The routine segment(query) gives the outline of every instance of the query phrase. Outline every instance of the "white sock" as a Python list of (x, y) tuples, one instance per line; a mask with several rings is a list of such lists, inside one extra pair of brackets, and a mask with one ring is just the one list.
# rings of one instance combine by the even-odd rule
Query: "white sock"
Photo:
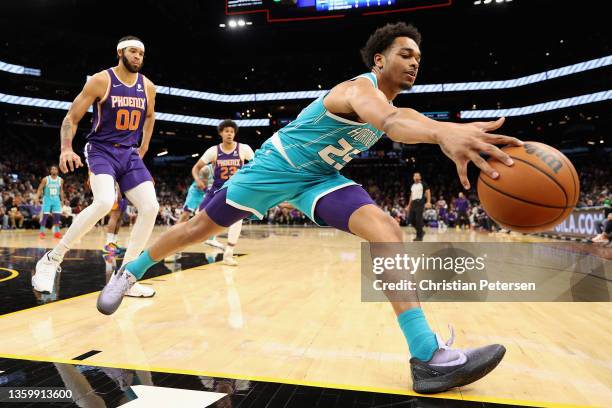
[(234, 248), (234, 247), (228, 244), (225, 249), (224, 252), (224, 256), (233, 256)]
[(467, 360), (465, 353), (461, 350), (457, 349), (452, 349), (451, 347), (454, 341), (454, 329), (449, 326), (451, 334), (450, 339), (445, 343), (440, 336), (436, 334), (436, 339), (438, 343), (438, 350), (434, 351), (433, 358), (427, 363), (434, 366), (452, 366), (464, 364)]
[(112, 176), (107, 174), (92, 175), (90, 177), (90, 183), (93, 194), (93, 202), (73, 219), (73, 222), (58, 245), (51, 251), (62, 259), (69, 249), (82, 238), (85, 234), (91, 230), (96, 223), (110, 211), (115, 200), (115, 182)]
[(117, 243), (117, 235), (112, 233), (107, 233), (106, 236), (106, 244), (104, 245), (108, 245), (111, 243)]
[(50, 258), (59, 262), (62, 262), (64, 256), (69, 250), (69, 248), (65, 246), (61, 241), (56, 247), (51, 250), (49, 256)]
[(159, 204), (158, 204), (153, 183), (149, 181), (147, 181), (124, 193), (129, 201), (134, 204), (138, 211), (138, 216), (130, 234), (129, 243), (122, 263), (125, 264), (135, 259), (144, 249), (149, 239), (155, 224), (156, 218), (159, 212)]
[(231, 225), (228, 230), (228, 247), (231, 245), (235, 246), (236, 245), (239, 238), (242, 226), (242, 220), (239, 221)]

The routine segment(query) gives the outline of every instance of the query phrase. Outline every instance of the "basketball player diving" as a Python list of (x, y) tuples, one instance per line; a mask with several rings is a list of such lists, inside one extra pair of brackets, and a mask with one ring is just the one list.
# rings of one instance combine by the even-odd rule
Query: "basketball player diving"
[[(370, 71), (335, 86), (304, 109), (295, 120), (277, 132), (256, 151), (254, 160), (244, 166), (220, 189), (199, 214), (186, 223), (171, 228), (135, 260), (125, 264), (113, 276), (98, 298), (98, 311), (109, 315), (119, 307), (123, 295), (151, 266), (184, 247), (218, 233), (241, 219), (254, 215), (261, 219), (268, 208), (285, 201), (298, 208), (319, 225), (328, 225), (353, 234), (371, 243), (403, 243), (403, 234), (395, 220), (378, 208), (365, 190), (359, 185), (338, 173), (357, 153), (367, 150), (385, 134), (393, 141), (408, 144), (424, 143), (435, 144), (455, 163), (461, 183), (466, 189), (470, 187), (467, 175), (467, 166), (470, 161), (494, 179), (499, 176), (480, 154), (484, 153), (508, 166), (512, 165), (511, 158), (494, 145), (499, 144), (522, 145), (516, 138), (489, 133), (503, 125), (503, 118), (493, 122), (447, 123), (432, 120), (412, 109), (394, 107), (392, 102), (401, 92), (413, 87), (419, 68), (421, 35), (415, 27), (401, 23), (383, 26), (372, 34), (361, 52), (363, 59)], [(474, 382), (495, 368), (504, 356), (505, 348), (497, 344), (469, 350), (451, 349), (454, 335), (445, 343), (429, 326), (417, 298), (411, 301), (397, 301), (387, 293), (411, 352), (410, 364), (414, 391), (421, 393), (435, 393)]]
[[(142, 159), (148, 148), (154, 125), (155, 88), (152, 82), (139, 72), (143, 64), (145, 48), (141, 40), (132, 36), (121, 38), (116, 48), (119, 62), (116, 66), (97, 73), (90, 78), (72, 104), (61, 126), (61, 151), (59, 165), (63, 174), (83, 166), (80, 156), (73, 151), (72, 142), (77, 130), (77, 124), (93, 104), (93, 124), (83, 153), (89, 169), (89, 180), (93, 195), (93, 202), (78, 215), (57, 246), (43, 255), (36, 265), (36, 272), (32, 279), (34, 289), (41, 292), (51, 292), (56, 273), (60, 271), (64, 255), (103, 217), (111, 210), (116, 199), (115, 182), (138, 211), (138, 218), (133, 228), (123, 262), (128, 262), (136, 258), (144, 248), (151, 234), (159, 208), (151, 175), (145, 166)], [(151, 297), (156, 293), (152, 288), (134, 284), (124, 295), (139, 297)], [(141, 139), (140, 148), (136, 147)]]

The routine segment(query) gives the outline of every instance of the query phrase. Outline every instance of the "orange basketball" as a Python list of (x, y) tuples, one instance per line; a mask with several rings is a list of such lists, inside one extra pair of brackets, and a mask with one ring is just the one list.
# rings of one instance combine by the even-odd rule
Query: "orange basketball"
[(499, 174), (498, 179), (492, 179), (481, 171), (477, 185), (478, 196), (485, 211), (492, 219), (502, 226), (511, 230), (521, 232), (537, 232), (549, 230), (567, 218), (578, 201), (579, 195), (579, 179), (574, 167), (567, 157), (553, 147), (537, 142), (526, 142), (520, 147), (506, 147), (502, 149), (512, 157), (514, 165), (509, 167), (498, 161), (489, 158), (489, 163)]

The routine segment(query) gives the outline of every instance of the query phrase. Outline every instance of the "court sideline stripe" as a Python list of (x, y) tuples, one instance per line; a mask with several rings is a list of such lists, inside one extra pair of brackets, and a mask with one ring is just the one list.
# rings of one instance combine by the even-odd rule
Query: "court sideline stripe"
[[(494, 403), (500, 404), (524, 406), (534, 406), (546, 408), (582, 408), (591, 406), (571, 404), (523, 400), (485, 396), (463, 395), (459, 388), (459, 393), (443, 393), (434, 395), (425, 395), (402, 389), (393, 389), (364, 386), (354, 386), (343, 384), (309, 381), (304, 381), (271, 377), (248, 376), (193, 370), (186, 370), (132, 365), (128, 364), (123, 365), (94, 362), (86, 362), (86, 365), (94, 367), (105, 367), (132, 370), (148, 371), (172, 374), (180, 374), (196, 376), (205, 376), (219, 378), (225, 378), (294, 385), (308, 386), (312, 387), (353, 391), (371, 392), (387, 394), (413, 396), (419, 397)], [(0, 353), (0, 358), (4, 358), (78, 365), (83, 365), (84, 361), (32, 356), (23, 356)]]

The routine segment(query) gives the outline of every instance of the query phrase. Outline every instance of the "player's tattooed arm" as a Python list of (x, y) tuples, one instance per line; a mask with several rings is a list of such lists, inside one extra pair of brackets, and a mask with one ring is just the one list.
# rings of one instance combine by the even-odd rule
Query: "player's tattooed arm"
[(150, 141), (152, 136), (155, 120), (155, 102), (156, 92), (154, 84), (149, 80), (145, 78), (145, 84), (147, 96), (147, 110), (145, 120), (143, 127), (143, 136), (141, 144), (139, 148), (139, 154), (142, 159), (148, 150)]
[(96, 74), (88, 80), (83, 89), (75, 99), (62, 123), (60, 132), (61, 146), (61, 151), (59, 163), (60, 170), (64, 173), (83, 166), (80, 157), (72, 150), (72, 142), (77, 130), (78, 124), (89, 108), (97, 99), (103, 99), (106, 95), (110, 80), (106, 72), (101, 72)]
[(68, 148), (72, 149), (72, 140), (76, 132), (76, 129), (74, 129), (72, 122), (68, 116), (63, 119), (60, 131), (61, 145), (61, 150), (65, 150)]

